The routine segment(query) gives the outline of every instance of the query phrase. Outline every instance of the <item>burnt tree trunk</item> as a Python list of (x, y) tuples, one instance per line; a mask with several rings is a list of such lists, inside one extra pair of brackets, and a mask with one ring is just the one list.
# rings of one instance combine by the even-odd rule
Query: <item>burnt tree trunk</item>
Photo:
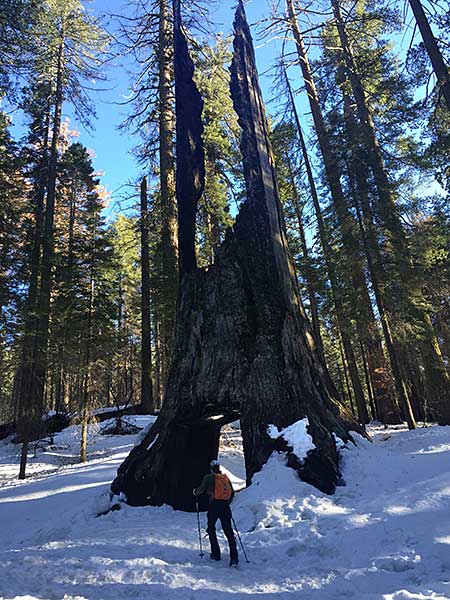
[(173, 356), (162, 412), (152, 428), (120, 467), (111, 489), (116, 493), (124, 491), (130, 504), (169, 504), (178, 509), (194, 510), (192, 489), (208, 470), (210, 460), (217, 456), (221, 425), (240, 415), (248, 485), (280, 443), (268, 436), (268, 424), (284, 427), (306, 417), (310, 420), (308, 430), (316, 446), (302, 461), (286, 446), (287, 464), (296, 468), (302, 478), (328, 493), (333, 492), (340, 476), (338, 455), (333, 433), (348, 441), (348, 430), (359, 428), (332, 393), (314, 347), (313, 336), (301, 305), (293, 268), (289, 255), (255, 64), (253, 46), (241, 1), (236, 11), (231, 91), (242, 131), (241, 148), (243, 156), (247, 195), (233, 229), (228, 231), (223, 244), (218, 248), (215, 262), (206, 270), (197, 268), (193, 249), (196, 203), (203, 188), (203, 151), (201, 141), (201, 100), (192, 79), (193, 67), (180, 26), (179, 13), (175, 10), (175, 59), (177, 138), (177, 194), (179, 213), (180, 280)]

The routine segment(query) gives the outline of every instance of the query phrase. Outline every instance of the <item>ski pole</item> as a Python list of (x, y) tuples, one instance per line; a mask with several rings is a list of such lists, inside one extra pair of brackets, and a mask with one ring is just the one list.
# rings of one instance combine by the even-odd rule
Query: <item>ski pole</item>
[(200, 557), (203, 557), (204, 555), (202, 548), (201, 530), (200, 525), (200, 521), (199, 508), (198, 501), (196, 501), (197, 522), (198, 528), (199, 545), (200, 549)]
[(250, 563), (241, 538), (240, 534), (233, 516), (231, 517), (232, 521), (239, 540), (243, 553), (247, 563)]

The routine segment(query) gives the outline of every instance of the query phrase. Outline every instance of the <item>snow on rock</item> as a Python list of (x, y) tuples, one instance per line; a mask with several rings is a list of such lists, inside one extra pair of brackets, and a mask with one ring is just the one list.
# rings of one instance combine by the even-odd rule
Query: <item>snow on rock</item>
[(267, 431), (268, 435), (274, 440), (282, 436), (291, 448), (301, 463), (303, 461), (309, 451), (316, 448), (311, 436), (308, 434), (307, 429), (309, 422), (307, 417), (304, 418), (279, 431), (277, 427), (272, 424), (268, 426)]
[[(117, 468), (134, 445), (136, 436), (92, 436), (89, 446), (89, 462), (78, 465), (79, 438), (73, 427), (55, 435), (55, 444), (39, 451), (30, 462), (30, 477), (23, 482), (16, 479), (20, 450), (9, 441), (0, 442), (0, 599), (5, 600), (155, 600), (248, 600), (253, 597), (268, 600), (450, 600), (450, 427), (428, 427), (409, 432), (404, 427), (369, 427), (373, 443), (354, 434), (358, 444), (341, 447), (343, 473), (347, 484), (330, 497), (301, 481), (293, 470), (285, 467), (285, 455), (274, 453), (261, 471), (254, 476), (252, 485), (239, 493), (231, 506), (251, 563), (246, 564), (242, 554), (239, 569), (229, 569), (225, 539), (219, 534), (224, 560), (218, 563), (199, 557), (196, 515), (174, 511), (167, 506), (132, 508), (116, 497), (121, 509), (99, 517), (95, 516), (111, 505), (109, 487)], [(243, 484), (242, 453), (237, 429), (234, 425), (225, 436), (219, 457), (225, 471)], [(134, 422), (143, 428), (149, 424), (149, 418), (135, 415)], [(205, 514), (200, 515), (203, 533), (207, 524)]]

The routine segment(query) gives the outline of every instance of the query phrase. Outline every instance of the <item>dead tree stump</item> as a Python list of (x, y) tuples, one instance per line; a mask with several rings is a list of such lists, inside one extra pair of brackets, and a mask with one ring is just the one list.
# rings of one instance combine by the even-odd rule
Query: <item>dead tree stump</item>
[[(193, 67), (181, 29), (179, 14), (175, 13), (175, 65), (177, 112), (177, 197), (179, 205), (180, 281), (173, 355), (162, 411), (149, 432), (122, 464), (112, 485), (113, 493), (124, 492), (132, 505), (167, 503), (177, 509), (194, 510), (192, 490), (208, 470), (209, 462), (217, 456), (221, 425), (240, 417), (248, 485), (276, 448), (287, 451), (287, 464), (297, 470), (301, 478), (327, 493), (332, 493), (340, 477), (339, 460), (334, 434), (345, 440), (349, 439), (349, 430), (360, 430), (357, 424), (334, 396), (315, 350), (313, 336), (301, 303), (294, 268), (290, 258), (270, 147), (251, 37), (241, 1), (236, 11), (231, 93), (242, 130), (241, 146), (247, 192), (247, 198), (216, 256), (215, 262), (207, 269), (197, 269), (194, 248), (196, 202), (203, 189), (203, 151), (201, 139), (201, 100), (192, 78)], [(308, 430), (316, 447), (305, 457), (296, 457), (290, 448), (269, 436), (266, 429), (270, 423), (282, 428), (306, 417), (310, 420)]]

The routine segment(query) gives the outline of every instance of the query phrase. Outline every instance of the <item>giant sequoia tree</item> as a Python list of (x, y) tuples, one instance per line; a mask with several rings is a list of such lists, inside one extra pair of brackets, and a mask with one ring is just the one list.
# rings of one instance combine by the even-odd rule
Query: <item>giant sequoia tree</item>
[(163, 408), (156, 422), (119, 468), (112, 490), (126, 493), (130, 505), (170, 503), (175, 508), (193, 510), (192, 489), (207, 470), (209, 461), (217, 455), (221, 425), (240, 415), (248, 483), (280, 443), (267, 434), (268, 424), (284, 427), (305, 417), (309, 420), (309, 432), (316, 446), (302, 463), (287, 446), (287, 463), (296, 469), (302, 478), (327, 492), (332, 492), (339, 478), (339, 461), (333, 432), (344, 439), (349, 439), (348, 429), (358, 427), (333, 395), (315, 349), (312, 334), (300, 301), (296, 278), (288, 250), (282, 211), (279, 200), (262, 99), (259, 87), (251, 38), (242, 3), (240, 1), (236, 13), (231, 93), (242, 130), (241, 141), (247, 196), (234, 225), (217, 251), (215, 263), (208, 270), (197, 268), (195, 250), (195, 223), (196, 207), (204, 186), (204, 160), (201, 119), (202, 101), (192, 78), (193, 67), (176, 10), (174, 33), (177, 134), (177, 195), (179, 219), (179, 254), (180, 280), (173, 356)]

